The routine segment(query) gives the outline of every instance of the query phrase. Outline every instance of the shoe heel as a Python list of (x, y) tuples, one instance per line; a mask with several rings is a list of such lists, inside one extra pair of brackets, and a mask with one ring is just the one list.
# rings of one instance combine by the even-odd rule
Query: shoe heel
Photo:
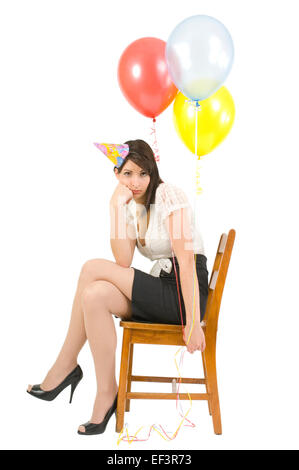
[(71, 383), (71, 388), (70, 399), (69, 403), (73, 402), (72, 401), (73, 395), (75, 390), (81, 379), (80, 377), (80, 379), (75, 381), (76, 382)]

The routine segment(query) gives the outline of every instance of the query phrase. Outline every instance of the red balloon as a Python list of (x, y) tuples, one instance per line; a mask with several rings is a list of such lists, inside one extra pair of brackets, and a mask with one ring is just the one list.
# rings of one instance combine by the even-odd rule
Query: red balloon
[(120, 58), (118, 66), (118, 79), (119, 85), (124, 95), (130, 104), (138, 111), (145, 116), (153, 118), (157, 116), (167, 108), (176, 96), (178, 90), (172, 81), (168, 72), (165, 55), (166, 42), (157, 38), (151, 37), (144, 37), (133, 42), (125, 49)]

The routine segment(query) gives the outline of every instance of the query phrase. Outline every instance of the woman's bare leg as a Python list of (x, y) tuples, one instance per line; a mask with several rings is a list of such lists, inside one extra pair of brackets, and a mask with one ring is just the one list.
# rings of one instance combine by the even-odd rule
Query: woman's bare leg
[[(84, 274), (82, 269), (78, 282), (77, 287), (73, 303), (70, 322), (67, 334), (63, 345), (54, 364), (41, 384), (41, 388), (44, 390), (50, 390), (56, 387), (77, 365), (77, 357), (87, 339), (85, 329), (81, 301), (82, 292), (91, 279)], [(27, 390), (30, 391), (32, 385), (30, 385)]]
[[(106, 278), (112, 281), (115, 279), (120, 279), (120, 287), (131, 299), (130, 292), (131, 294), (130, 286), (122, 282), (123, 277), (122, 275), (125, 270), (125, 277), (128, 278), (128, 269), (131, 275), (129, 276), (132, 280), (133, 272), (133, 268), (124, 268), (111, 261), (103, 259), (94, 259), (86, 262), (83, 266), (81, 270), (73, 303), (70, 322), (66, 338), (56, 360), (41, 385), (42, 390), (50, 390), (56, 387), (77, 365), (77, 358), (80, 351), (85, 343), (87, 338), (85, 328), (81, 299), (84, 289), (92, 282)], [(28, 385), (28, 391), (31, 391), (32, 385)]]
[[(103, 420), (106, 413), (113, 403), (118, 389), (115, 373), (115, 354), (117, 342), (117, 337), (112, 313), (117, 314), (123, 318), (129, 319), (131, 315), (131, 302), (121, 293), (117, 287), (110, 283), (105, 281), (97, 281), (88, 285), (83, 292), (82, 299), (85, 327), (94, 362), (97, 384), (97, 390), (92, 415), (89, 422), (95, 423), (99, 423)], [(81, 425), (78, 429), (83, 433), (86, 429)]]

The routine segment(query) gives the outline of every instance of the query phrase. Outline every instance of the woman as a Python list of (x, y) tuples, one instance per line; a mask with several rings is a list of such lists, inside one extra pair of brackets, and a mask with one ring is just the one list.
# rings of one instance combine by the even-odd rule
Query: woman
[[(95, 366), (97, 389), (92, 415), (89, 421), (78, 427), (78, 434), (98, 434), (103, 433), (112, 414), (116, 411), (118, 388), (115, 375), (116, 332), (112, 314), (124, 320), (158, 323), (185, 324), (183, 336), (188, 351), (192, 353), (197, 350), (203, 351), (205, 347), (205, 338), (200, 322), (204, 316), (208, 292), (208, 274), (201, 236), (192, 226), (191, 217), (192, 211), (183, 190), (169, 183), (164, 183), (160, 177), (152, 149), (144, 140), (133, 140), (121, 145), (107, 144), (95, 144), (116, 164), (114, 171), (118, 184), (110, 200), (111, 246), (116, 262), (103, 259), (91, 259), (84, 264), (81, 270), (74, 299), (69, 327), (66, 338), (55, 362), (42, 383), (28, 387), (27, 392), (36, 397), (46, 400), (53, 400), (66, 386), (71, 385), (71, 401), (75, 388), (84, 375), (77, 361), (78, 354), (88, 338)], [(156, 262), (149, 275), (131, 266), (136, 245), (143, 255)], [(194, 276), (195, 274), (195, 308), (193, 313)], [(179, 288), (178, 293), (175, 272), (178, 276)], [(196, 253), (196, 272), (195, 270), (194, 253)]]

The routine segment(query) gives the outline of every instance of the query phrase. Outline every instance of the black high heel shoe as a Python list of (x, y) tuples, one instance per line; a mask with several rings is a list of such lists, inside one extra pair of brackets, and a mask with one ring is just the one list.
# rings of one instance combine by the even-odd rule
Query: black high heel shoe
[(85, 435), (92, 435), (104, 433), (104, 432), (109, 421), (109, 420), (114, 413), (116, 413), (117, 406), (117, 402), (118, 394), (116, 394), (116, 396), (112, 406), (111, 407), (107, 412), (102, 422), (97, 424), (95, 423), (87, 422), (81, 425), (85, 427), (85, 432), (82, 432), (78, 430), (78, 434)]
[(72, 401), (73, 394), (78, 384), (83, 377), (83, 373), (81, 368), (78, 364), (75, 369), (55, 388), (51, 390), (45, 391), (40, 388), (40, 384), (33, 385), (30, 391), (27, 390), (28, 393), (38, 398), (43, 400), (50, 401), (54, 400), (59, 394), (62, 391), (68, 386), (71, 385), (71, 390), (70, 399), (69, 403), (73, 402)]

